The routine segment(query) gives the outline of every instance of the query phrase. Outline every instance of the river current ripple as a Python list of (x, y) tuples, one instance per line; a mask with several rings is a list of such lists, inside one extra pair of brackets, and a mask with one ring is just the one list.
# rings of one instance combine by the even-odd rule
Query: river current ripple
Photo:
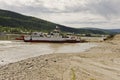
[(93, 47), (98, 46), (94, 43), (27, 43), (20, 41), (0, 41), (0, 65), (2, 65), (15, 62), (26, 59), (32, 57), (34, 57), (46, 54), (61, 53), (78, 53), (83, 52)]

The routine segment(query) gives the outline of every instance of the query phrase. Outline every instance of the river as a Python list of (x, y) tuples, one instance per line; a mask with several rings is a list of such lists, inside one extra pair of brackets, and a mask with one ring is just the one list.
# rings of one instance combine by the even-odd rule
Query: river
[(64, 53), (78, 53), (83, 52), (93, 47), (97, 46), (96, 44), (92, 43), (26, 43), (21, 41), (7, 40), (1, 40), (0, 43), (0, 65), (2, 65), (15, 62), (26, 59), (32, 57), (34, 57), (46, 54)]

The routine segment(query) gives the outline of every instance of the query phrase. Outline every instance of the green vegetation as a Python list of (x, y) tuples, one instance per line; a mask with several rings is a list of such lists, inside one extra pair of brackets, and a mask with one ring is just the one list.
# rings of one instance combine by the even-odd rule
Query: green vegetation
[(97, 80), (92, 78), (91, 78), (90, 80)]
[(0, 27), (1, 25), (0, 29), (3, 33), (4, 29), (6, 32), (16, 33), (20, 33), (26, 31), (24, 32), (34, 31), (38, 31), (49, 32), (55, 28), (57, 26), (59, 26), (61, 31), (64, 32), (73, 32), (79, 34), (91, 34), (89, 33), (96, 34), (108, 34), (108, 32), (106, 31), (99, 30), (83, 29), (72, 28), (61, 25), (47, 21), (33, 17), (27, 16), (17, 13), (5, 10), (0, 10)]
[(22, 28), (16, 28), (8, 27), (4, 27), (0, 26), (0, 32), (9, 33), (14, 33), (18, 34), (25, 33), (30, 32), (28, 33), (35, 31), (35, 30), (28, 29)]
[(113, 34), (114, 35), (110, 35), (104, 40), (112, 40), (113, 39), (115, 35)]
[(72, 79), (70, 80), (76, 80), (76, 77), (75, 72), (73, 68), (71, 68), (72, 74)]

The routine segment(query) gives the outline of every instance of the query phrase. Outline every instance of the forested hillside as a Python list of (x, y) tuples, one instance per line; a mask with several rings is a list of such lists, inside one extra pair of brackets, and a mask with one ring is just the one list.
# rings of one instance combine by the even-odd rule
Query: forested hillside
[(26, 31), (42, 31), (47, 32), (52, 30), (57, 26), (59, 26), (62, 32), (69, 32), (80, 33), (89, 34), (87, 33), (100, 34), (105, 34), (109, 33), (108, 31), (96, 30), (86, 29), (82, 29), (72, 28), (61, 25), (47, 21), (37, 18), (29, 16), (26, 16), (15, 12), (4, 10), (0, 10), (0, 30), (1, 32), (5, 30), (7, 31), (11, 31), (12, 29), (12, 32), (16, 32), (18, 31), (19, 33), (19, 30)]

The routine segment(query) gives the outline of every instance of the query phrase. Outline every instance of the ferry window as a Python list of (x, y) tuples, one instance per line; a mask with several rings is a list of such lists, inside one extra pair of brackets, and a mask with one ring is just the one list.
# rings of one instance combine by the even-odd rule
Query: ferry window
[(43, 37), (43, 35), (40, 35), (40, 37)]
[(50, 34), (53, 35), (53, 33)]

